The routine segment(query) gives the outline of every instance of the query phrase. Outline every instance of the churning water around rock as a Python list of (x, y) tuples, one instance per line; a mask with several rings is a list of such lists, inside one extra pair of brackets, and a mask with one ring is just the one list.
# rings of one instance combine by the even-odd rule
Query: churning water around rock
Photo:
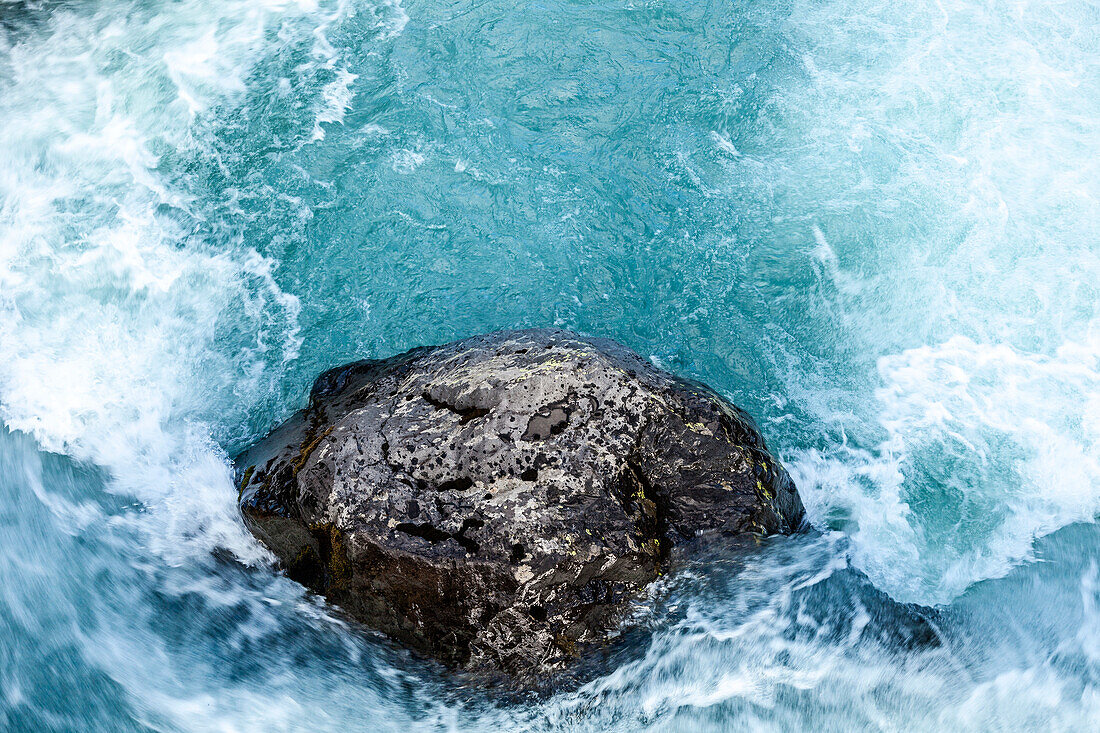
[[(0, 728), (7, 730), (366, 730), (1093, 729), (1100, 725), (1100, 217), (1100, 7), (1096, 1), (854, 0), (540, 2), (400, 0), (0, 0), (0, 604)], [(346, 622), (279, 573), (239, 520), (228, 458), (295, 409), (317, 372), (339, 363), (501, 328), (552, 325), (617, 339), (679, 374), (707, 381), (753, 413), (795, 477), (817, 531), (688, 569), (639, 606), (637, 626), (590, 680), (552, 695), (515, 699), (457, 685), (444, 673)]]

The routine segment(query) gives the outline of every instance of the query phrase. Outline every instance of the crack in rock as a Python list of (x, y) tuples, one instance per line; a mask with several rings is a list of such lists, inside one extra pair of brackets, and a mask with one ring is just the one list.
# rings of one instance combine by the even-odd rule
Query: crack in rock
[(454, 667), (482, 674), (503, 674), (519, 686), (540, 684), (605, 642), (645, 586), (706, 545), (799, 529), (804, 511), (794, 487), (748, 415), (702, 385), (681, 380), (617, 344), (553, 329), (492, 333), (439, 347), (423, 347), (383, 361), (359, 361), (318, 377), (307, 406), (235, 460), (242, 512), (251, 531), (278, 556), (290, 575), (342, 607), (352, 617)]

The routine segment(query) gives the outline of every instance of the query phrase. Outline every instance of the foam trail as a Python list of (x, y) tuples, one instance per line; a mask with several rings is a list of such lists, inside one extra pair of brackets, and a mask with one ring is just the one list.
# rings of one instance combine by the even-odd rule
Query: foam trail
[[(275, 261), (261, 255), (193, 187), (188, 161), (225, 165), (219, 150), (208, 145), (214, 114), (243, 101), (252, 72), (276, 31), (309, 34), (315, 3), (252, 0), (221, 3), (184, 2), (171, 5), (58, 9), (40, 26), (19, 27), (1, 34), (0, 131), (0, 377), (0, 415), (6, 427), (35, 439), (0, 431), (0, 491), (5, 497), (0, 556), (0, 625), (20, 650), (0, 657), (0, 728), (293, 730), (303, 718), (335, 730), (331, 704), (324, 711), (295, 699), (302, 686), (256, 689), (230, 679), (210, 685), (224, 670), (202, 648), (204, 636), (228, 647), (269, 643), (285, 629), (273, 610), (285, 608), (301, 634), (321, 632), (332, 664), (352, 664), (363, 651), (326, 612), (294, 586), (270, 574), (223, 576), (210, 551), (225, 549), (251, 564), (268, 557), (240, 523), (223, 444), (239, 440), (255, 407), (279, 398), (279, 379), (300, 348), (298, 299), (275, 283)], [(349, 704), (377, 708), (374, 690), (341, 695)], [(171, 636), (190, 639), (190, 650), (181, 650)], [(36, 451), (64, 453), (76, 463)]]
[[(959, 1), (884, 6), (798, 3), (790, 21), (790, 36), (798, 40), (806, 85), (782, 94), (775, 108), (786, 134), (814, 142), (811, 149), (786, 145), (752, 154), (754, 165), (788, 172), (781, 189), (789, 207), (807, 213), (801, 232), (820, 289), (810, 304), (826, 329), (840, 329), (842, 345), (820, 369), (849, 376), (863, 367), (871, 378), (830, 390), (820, 371), (790, 373), (790, 394), (828, 430), (830, 446), (796, 449), (792, 467), (819, 526), (845, 527), (853, 534), (855, 562), (898, 600), (946, 604), (976, 581), (1000, 576), (1029, 557), (1032, 540), (1076, 521), (1092, 521), (1100, 507), (1095, 425), (1100, 313), (1092, 285), (1100, 276), (1100, 178), (1094, 61), (1100, 53), (1095, 38), (1061, 31), (1094, 23), (1095, 5), (1020, 3), (1011, 7)], [(743, 181), (745, 161), (728, 163)], [(759, 181), (772, 189), (775, 174)]]
[[(797, 479), (820, 522), (827, 523), (826, 513), (844, 506), (856, 542), (855, 561), (902, 600), (947, 603), (977, 579), (999, 577), (1031, 555), (1032, 540), (1076, 521), (1090, 521), (1100, 509), (1100, 455), (1097, 428), (1100, 352), (1095, 344), (1067, 343), (1052, 357), (1023, 354), (1005, 345), (987, 346), (957, 336), (940, 346), (914, 349), (880, 360), (880, 373), (885, 385), (875, 394), (882, 408), (878, 418), (887, 438), (873, 451), (849, 448), (801, 453), (794, 464)], [(922, 517), (909, 506), (929, 476), (957, 493), (959, 504), (941, 510), (938, 517)], [(865, 487), (875, 487), (874, 501), (866, 502)], [(915, 562), (921, 572), (910, 575)]]
[[(157, 18), (136, 8), (126, 21), (107, 13), (85, 17), (59, 12), (37, 42), (13, 46), (2, 108), (0, 206), (0, 413), (8, 427), (30, 433), (46, 448), (109, 468), (115, 488), (157, 509), (151, 542), (172, 555), (223, 544), (248, 558), (259, 552), (234, 518), (228, 469), (207, 425), (218, 404), (236, 403), (237, 419), (272, 390), (278, 364), (296, 356), (298, 302), (274, 283), (271, 263), (238, 241), (210, 238), (180, 222), (203, 220), (191, 194), (161, 172), (161, 150), (192, 146), (191, 125), (212, 104), (241, 95), (251, 58), (279, 14), (294, 4), (286, 2), (229, 2), (212, 9), (198, 2), (177, 6), (178, 21), (163, 29)], [(103, 65), (141, 37), (152, 41), (142, 56), (127, 56), (128, 74), (108, 74)], [(242, 334), (238, 341), (224, 341), (230, 331)]]
[[(1096, 515), (1100, 490), (1100, 128), (1097, 2), (801, 0), (747, 3), (466, 3), (281, 0), (3, 3), (0, 13), (0, 420), (0, 728), (16, 730), (342, 730), (372, 726), (387, 730), (1093, 729), (1100, 714)], [(496, 328), (553, 324), (617, 338), (734, 396), (755, 414), (797, 479), (820, 535), (792, 537), (686, 569), (645, 600), (601, 671), (579, 689), (503, 703), (340, 621), (329, 607), (259, 561), (265, 556), (239, 523), (225, 456), (279, 420), (322, 367)]]

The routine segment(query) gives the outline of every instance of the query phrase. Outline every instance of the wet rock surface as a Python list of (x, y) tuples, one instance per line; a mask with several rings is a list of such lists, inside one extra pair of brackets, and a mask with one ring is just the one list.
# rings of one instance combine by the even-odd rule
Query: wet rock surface
[(793, 486), (747, 415), (705, 387), (676, 378), (615, 343), (550, 329), (494, 333), (438, 347), (417, 349), (386, 360), (358, 362), (326, 372), (315, 382), (308, 406), (236, 459), (243, 512), (250, 529), (281, 559), (288, 575), (329, 598), (356, 619), (455, 667), (531, 680), (567, 666), (589, 646), (601, 643), (639, 591), (669, 568), (694, 538), (724, 539), (794, 531), (802, 524), (803, 508)]

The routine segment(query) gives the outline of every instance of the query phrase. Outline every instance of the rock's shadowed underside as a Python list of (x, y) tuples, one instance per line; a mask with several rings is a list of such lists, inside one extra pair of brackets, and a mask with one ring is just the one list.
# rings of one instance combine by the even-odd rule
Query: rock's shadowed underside
[(242, 509), (252, 531), (281, 559), (289, 575), (333, 601), (358, 620), (451, 665), (475, 671), (502, 671), (521, 680), (564, 668), (589, 645), (603, 641), (631, 598), (667, 568), (675, 548), (704, 533), (716, 538), (791, 532), (802, 523), (803, 507), (785, 471), (767, 449), (751, 417), (705, 387), (676, 378), (615, 343), (550, 329), (495, 333), (433, 348), (420, 348), (386, 360), (357, 362), (325, 373), (314, 383), (309, 405), (237, 459)]

